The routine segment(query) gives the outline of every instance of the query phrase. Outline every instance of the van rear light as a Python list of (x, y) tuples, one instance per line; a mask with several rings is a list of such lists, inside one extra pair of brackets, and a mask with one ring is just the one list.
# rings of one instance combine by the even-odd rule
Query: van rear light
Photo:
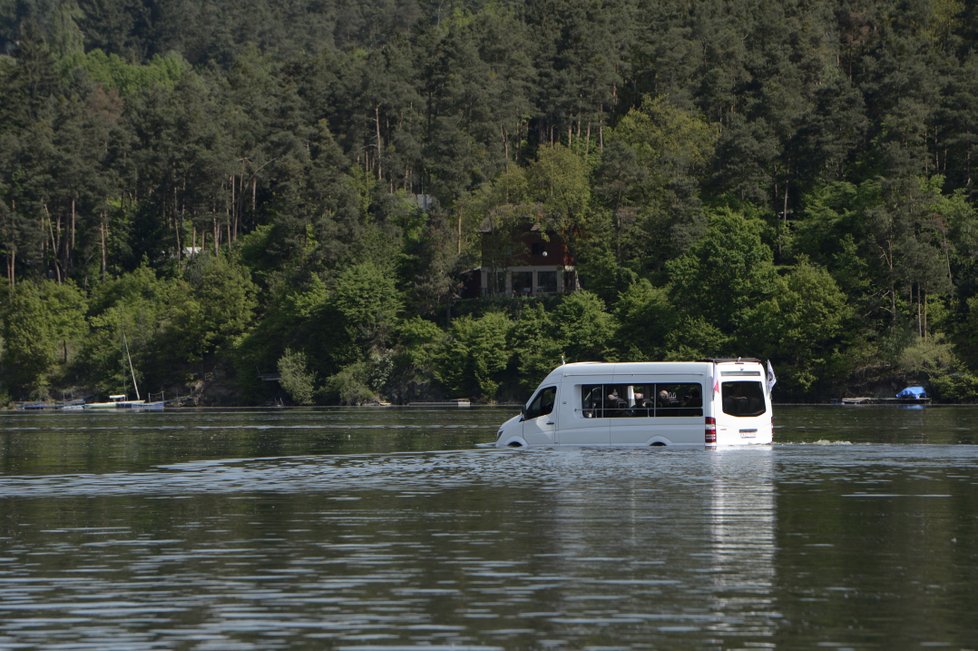
[(705, 417), (705, 446), (716, 446), (717, 440), (716, 419), (713, 417)]

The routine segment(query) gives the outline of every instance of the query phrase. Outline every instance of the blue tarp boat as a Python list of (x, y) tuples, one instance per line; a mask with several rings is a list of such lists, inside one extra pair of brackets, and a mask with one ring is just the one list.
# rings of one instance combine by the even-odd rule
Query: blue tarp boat
[(921, 402), (930, 400), (922, 386), (908, 386), (896, 394), (896, 398), (901, 401), (910, 402)]

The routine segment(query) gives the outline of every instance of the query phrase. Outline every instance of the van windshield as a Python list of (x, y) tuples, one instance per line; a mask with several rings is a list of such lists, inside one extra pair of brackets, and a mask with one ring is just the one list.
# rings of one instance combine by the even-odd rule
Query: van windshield
[(766, 410), (763, 383), (756, 381), (724, 381), (721, 386), (722, 407), (725, 414), (737, 417), (751, 417), (763, 415)]
[(555, 403), (556, 391), (556, 387), (546, 387), (539, 392), (534, 398), (524, 413), (524, 419), (527, 420), (550, 414)]

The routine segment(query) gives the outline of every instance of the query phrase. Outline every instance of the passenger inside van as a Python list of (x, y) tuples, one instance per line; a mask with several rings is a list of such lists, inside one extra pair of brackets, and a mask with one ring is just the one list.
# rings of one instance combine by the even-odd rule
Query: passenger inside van
[(613, 409), (619, 409), (627, 407), (627, 402), (619, 396), (617, 387), (614, 387), (608, 396), (608, 400), (607, 407)]
[(582, 412), (583, 417), (590, 418), (601, 417), (602, 409), (602, 387), (600, 386), (584, 386), (583, 389), (582, 403), (584, 408)]

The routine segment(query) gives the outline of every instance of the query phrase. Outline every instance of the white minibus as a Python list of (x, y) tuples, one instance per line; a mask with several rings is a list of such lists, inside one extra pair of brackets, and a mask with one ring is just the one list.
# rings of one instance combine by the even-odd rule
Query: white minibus
[(773, 435), (773, 420), (770, 390), (775, 380), (770, 364), (765, 368), (758, 359), (738, 358), (689, 362), (569, 363), (555, 368), (537, 388), (520, 413), (501, 425), (497, 434), (496, 447), (575, 446), (658, 446), (709, 447), (754, 444), (771, 444)]

